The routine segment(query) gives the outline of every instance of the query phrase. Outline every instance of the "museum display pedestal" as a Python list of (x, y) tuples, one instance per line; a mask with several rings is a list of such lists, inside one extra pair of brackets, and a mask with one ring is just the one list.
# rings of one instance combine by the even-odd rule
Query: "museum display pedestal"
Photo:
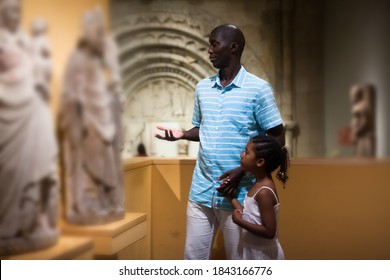
[(95, 258), (100, 259), (115, 259), (122, 258), (119, 256), (123, 255), (123, 251), (132, 251), (131, 245), (136, 246), (137, 242), (147, 236), (147, 216), (143, 213), (126, 213), (124, 218), (121, 220), (106, 224), (101, 225), (85, 226), (72, 225), (65, 222), (61, 222), (61, 229), (64, 234), (74, 236), (81, 236), (91, 238), (93, 241), (93, 250)]
[(50, 247), (43, 249), (27, 253), (5, 256), (4, 259), (7, 260), (84, 260), (93, 259), (93, 239), (85, 237), (81, 237), (61, 236), (56, 243), (56, 244)]

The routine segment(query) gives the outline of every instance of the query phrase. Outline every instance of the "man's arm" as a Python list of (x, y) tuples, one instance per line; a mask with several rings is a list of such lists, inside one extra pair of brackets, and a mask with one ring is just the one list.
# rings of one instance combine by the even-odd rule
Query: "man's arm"
[(277, 140), (281, 147), (284, 147), (285, 145), (285, 131), (283, 125), (284, 124), (281, 124), (279, 125), (268, 130), (267, 129), (267, 134), (273, 137)]
[(169, 141), (186, 140), (199, 142), (199, 127), (193, 127), (192, 129), (185, 131), (178, 130), (176, 129), (172, 129), (160, 126), (157, 126), (157, 129), (164, 131), (164, 135), (155, 134), (155, 137), (159, 139)]
[(245, 173), (245, 170), (240, 166), (238, 167), (230, 170), (225, 173), (216, 179), (220, 180), (224, 180), (216, 190), (222, 194), (224, 196), (235, 196), (238, 189), (238, 185)]
[(184, 134), (182, 139), (186, 139), (185, 140), (198, 142), (200, 141), (199, 134), (199, 127), (194, 127), (191, 129), (183, 132), (183, 134)]

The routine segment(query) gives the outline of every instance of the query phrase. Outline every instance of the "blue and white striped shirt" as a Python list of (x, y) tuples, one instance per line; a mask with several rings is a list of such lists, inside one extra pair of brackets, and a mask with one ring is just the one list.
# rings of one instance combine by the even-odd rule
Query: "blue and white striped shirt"
[[(248, 72), (242, 67), (232, 82), (224, 88), (221, 85), (219, 74), (202, 80), (197, 84), (195, 92), (194, 110), (192, 123), (195, 127), (199, 127), (200, 147), (193, 176), (189, 200), (207, 206), (231, 211), (232, 207), (228, 199), (220, 195), (216, 189), (222, 183), (216, 179), (227, 171), (240, 166), (240, 155), (244, 149), (249, 139), (282, 123), (282, 119), (275, 100), (271, 86), (265, 81)], [(246, 174), (241, 181), (239, 187), (238, 198), (241, 204), (247, 192), (254, 182), (254, 177)]]

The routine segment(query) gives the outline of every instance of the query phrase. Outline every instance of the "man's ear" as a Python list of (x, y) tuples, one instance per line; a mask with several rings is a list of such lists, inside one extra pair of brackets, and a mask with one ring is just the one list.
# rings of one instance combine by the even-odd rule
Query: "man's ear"
[(238, 44), (236, 42), (232, 42), (230, 45), (231, 52), (234, 53), (238, 51)]
[(257, 160), (256, 166), (259, 167), (263, 166), (265, 163), (265, 162), (264, 158), (261, 158)]

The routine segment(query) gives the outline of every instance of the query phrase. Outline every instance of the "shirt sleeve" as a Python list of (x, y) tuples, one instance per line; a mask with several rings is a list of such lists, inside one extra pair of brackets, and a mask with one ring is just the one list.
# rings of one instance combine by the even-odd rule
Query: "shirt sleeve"
[(199, 94), (197, 88), (195, 89), (194, 104), (194, 108), (193, 112), (192, 123), (194, 127), (200, 127), (201, 121), (201, 113), (199, 101)]
[(272, 88), (270, 84), (267, 83), (261, 87), (259, 95), (258, 102), (255, 109), (255, 117), (258, 124), (263, 131), (266, 131), (283, 123), (280, 112), (277, 106), (276, 102)]

